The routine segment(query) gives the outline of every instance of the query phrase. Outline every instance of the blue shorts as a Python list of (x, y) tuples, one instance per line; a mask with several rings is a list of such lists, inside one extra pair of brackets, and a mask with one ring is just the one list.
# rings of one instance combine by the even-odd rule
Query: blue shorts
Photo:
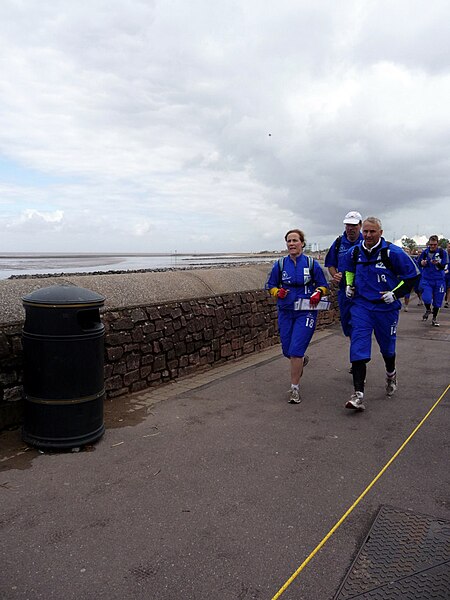
[(442, 304), (445, 294), (445, 286), (443, 280), (429, 281), (422, 279), (422, 299), (425, 304), (432, 304), (436, 308), (440, 308)]
[(318, 311), (310, 311), (278, 310), (278, 325), (283, 355), (288, 358), (295, 357), (303, 357), (310, 342), (316, 326), (317, 316)]
[(350, 337), (351, 333), (351, 314), (350, 310), (353, 303), (353, 300), (346, 297), (345, 289), (339, 289), (338, 294), (338, 302), (340, 314), (340, 320), (342, 329), (345, 336)]
[(361, 360), (370, 360), (371, 356), (371, 351), (372, 333), (374, 332), (377, 341), (382, 355), (390, 357), (395, 355), (396, 341), (396, 335), (399, 316), (399, 309), (378, 311), (371, 309), (373, 308), (353, 304), (351, 311), (352, 323), (352, 329), (350, 349), (350, 362)]

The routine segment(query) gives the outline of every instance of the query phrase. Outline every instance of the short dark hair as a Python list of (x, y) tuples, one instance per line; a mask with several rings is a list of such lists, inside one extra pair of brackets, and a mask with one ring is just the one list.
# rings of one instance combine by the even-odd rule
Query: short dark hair
[(299, 236), (302, 243), (305, 243), (305, 235), (303, 231), (298, 229), (290, 229), (285, 235), (285, 241), (287, 241), (287, 239), (290, 233), (297, 233)]
[(439, 239), (437, 235), (431, 235), (429, 238), (428, 243), (433, 242), (434, 242), (438, 243)]

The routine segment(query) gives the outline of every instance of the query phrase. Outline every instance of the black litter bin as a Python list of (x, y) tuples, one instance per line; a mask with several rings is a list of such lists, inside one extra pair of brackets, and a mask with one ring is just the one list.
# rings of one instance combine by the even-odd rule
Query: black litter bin
[(90, 290), (74, 286), (62, 285), (39, 289), (22, 298), (26, 314), (22, 337), (24, 365), (24, 395), (25, 405), (22, 437), (25, 442), (39, 448), (68, 449), (91, 443), (100, 438), (104, 432), (103, 413), (104, 391), (104, 326), (100, 319), (99, 310), (106, 298)]

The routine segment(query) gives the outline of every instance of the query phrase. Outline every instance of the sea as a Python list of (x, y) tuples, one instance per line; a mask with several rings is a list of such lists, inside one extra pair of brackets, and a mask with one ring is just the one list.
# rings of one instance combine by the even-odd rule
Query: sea
[(272, 263), (277, 255), (241, 254), (143, 254), (113, 254), (69, 253), (65, 254), (51, 253), (0, 253), (0, 279), (6, 279), (17, 276), (46, 275), (99, 273), (150, 270), (184, 269), (231, 264)]

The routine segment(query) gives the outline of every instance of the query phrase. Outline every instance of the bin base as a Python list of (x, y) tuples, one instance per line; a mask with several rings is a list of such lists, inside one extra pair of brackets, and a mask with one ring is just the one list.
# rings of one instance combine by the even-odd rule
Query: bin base
[(76, 437), (60, 439), (54, 438), (47, 438), (40, 436), (35, 436), (26, 431), (23, 427), (22, 431), (22, 438), (24, 442), (38, 449), (51, 449), (58, 450), (69, 449), (93, 443), (102, 437), (105, 431), (104, 423), (96, 431)]

